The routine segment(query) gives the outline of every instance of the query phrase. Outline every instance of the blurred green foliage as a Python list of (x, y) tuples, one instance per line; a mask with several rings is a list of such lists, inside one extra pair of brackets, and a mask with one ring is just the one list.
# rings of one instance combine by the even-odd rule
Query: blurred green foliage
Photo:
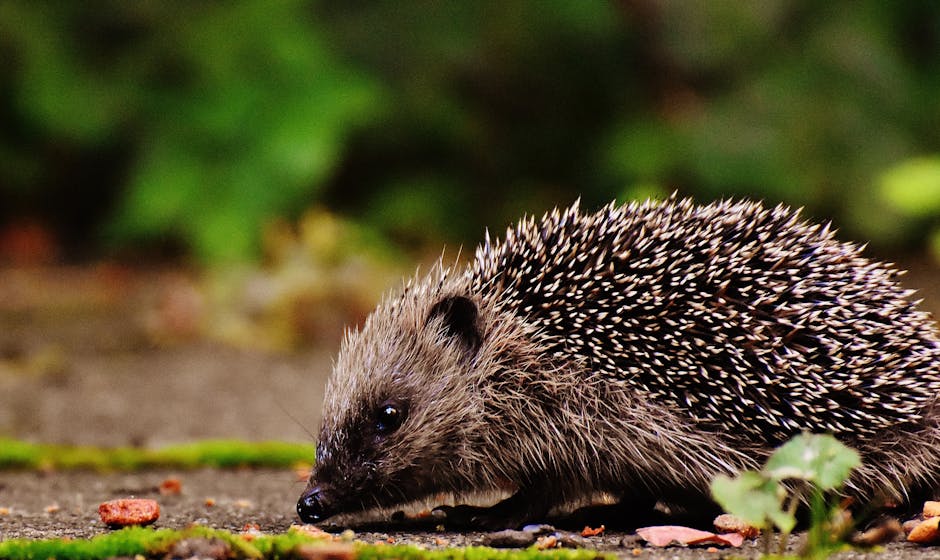
[[(111, 213), (105, 216), (108, 235), (120, 241), (178, 235), (197, 256), (209, 262), (256, 255), (263, 222), (308, 203), (338, 164), (351, 129), (375, 116), (381, 105), (381, 85), (336, 59), (305, 2), (287, 0), (275, 2), (198, 3), (178, 2), (106, 2), (92, 6), (81, 3), (6, 3), (0, 6), (0, 30), (8, 60), (12, 60), (13, 117), (24, 134), (41, 143), (62, 143), (86, 148), (127, 143), (127, 166)], [(33, 174), (6, 188), (28, 192), (55, 161), (39, 161), (32, 164)], [(3, 142), (3, 159), (33, 157), (27, 146)], [(93, 195), (101, 187), (81, 184)]]
[(937, 227), (939, 209), (914, 197), (924, 173), (894, 173), (907, 161), (934, 161), (940, 150), (940, 4), (927, 0), (900, 3), (783, 1), (745, 2), (491, 0), (476, 2), (242, 1), (222, 3), (148, 2), (73, 3), (10, 1), (0, 7), (0, 221), (35, 215), (57, 227), (60, 235), (98, 251), (110, 245), (178, 244), (207, 263), (257, 256), (263, 224), (277, 217), (297, 218), (305, 208), (322, 202), (404, 243), (475, 243), (485, 225), (497, 231), (523, 213), (536, 213), (581, 195), (586, 204), (678, 190), (704, 200), (724, 196), (747, 196), (805, 206), (811, 215), (834, 218), (845, 234), (887, 245), (923, 243)]
[(908, 222), (932, 224), (928, 242), (931, 253), (940, 261), (940, 220), (935, 219), (940, 215), (940, 157), (934, 156), (908, 159), (887, 170), (880, 178), (880, 193), (892, 210), (904, 216)]

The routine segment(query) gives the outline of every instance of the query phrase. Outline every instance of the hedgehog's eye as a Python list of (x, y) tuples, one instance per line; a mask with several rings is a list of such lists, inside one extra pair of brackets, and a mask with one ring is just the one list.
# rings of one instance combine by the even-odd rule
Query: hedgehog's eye
[(388, 400), (381, 404), (376, 411), (376, 430), (381, 434), (388, 434), (395, 431), (403, 422), (407, 412), (406, 408), (402, 403), (395, 400)]

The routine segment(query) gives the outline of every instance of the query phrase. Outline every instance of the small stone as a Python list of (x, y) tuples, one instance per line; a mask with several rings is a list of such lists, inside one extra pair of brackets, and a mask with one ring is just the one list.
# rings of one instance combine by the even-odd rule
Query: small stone
[(559, 547), (568, 548), (585, 548), (589, 546), (588, 541), (584, 538), (574, 533), (564, 532), (560, 532), (553, 535), (556, 537)]
[(536, 542), (535, 548), (539, 550), (546, 550), (560, 547), (560, 541), (558, 537), (554, 535), (545, 535), (538, 538)]
[(160, 514), (160, 508), (156, 501), (148, 499), (119, 499), (106, 502), (100, 504), (98, 510), (101, 520), (110, 527), (120, 527), (132, 525), (146, 525), (152, 523), (158, 519)]
[(910, 542), (914, 542), (920, 544), (931, 544), (940, 541), (940, 517), (934, 517), (924, 520), (919, 524), (908, 534), (907, 539)]
[(164, 496), (175, 495), (180, 495), (182, 491), (182, 483), (180, 479), (176, 478), (168, 478), (162, 481), (158, 489), (159, 493)]
[(925, 501), (923, 509), (923, 516), (927, 518), (940, 516), (940, 501)]
[(721, 514), (714, 519), (713, 525), (718, 533), (737, 533), (746, 538), (754, 538), (760, 534), (760, 529), (749, 524), (739, 517), (729, 514)]
[(552, 525), (546, 524), (531, 524), (523, 527), (521, 531), (538, 535), (551, 533), (555, 531), (555, 529)]
[(496, 548), (525, 548), (536, 542), (536, 534), (531, 532), (521, 531), (508, 529), (501, 531), (495, 532), (484, 535), (481, 542), (485, 546)]

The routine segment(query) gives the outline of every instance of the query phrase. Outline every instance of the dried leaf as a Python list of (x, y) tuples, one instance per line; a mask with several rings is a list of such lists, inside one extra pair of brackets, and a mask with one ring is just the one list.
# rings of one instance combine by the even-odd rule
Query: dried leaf
[(688, 545), (714, 544), (722, 546), (731, 546), (738, 547), (743, 543), (744, 537), (737, 533), (731, 533), (719, 535), (711, 532), (680, 526), (654, 526), (637, 529), (637, 534), (644, 540), (654, 546), (667, 546), (673, 543)]

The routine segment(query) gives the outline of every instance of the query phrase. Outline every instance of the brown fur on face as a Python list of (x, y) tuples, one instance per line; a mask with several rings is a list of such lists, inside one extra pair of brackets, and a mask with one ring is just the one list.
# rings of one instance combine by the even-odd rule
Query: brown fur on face
[[(385, 301), (367, 320), (361, 331), (348, 333), (327, 387), (317, 465), (310, 485), (318, 484), (338, 510), (349, 511), (413, 500), (435, 493), (460, 490), (474, 475), (467, 467), (479, 461), (469, 443), (472, 434), (481, 430), (485, 425), (480, 389), (480, 370), (477, 363), (478, 350), (447, 329), (445, 310), (433, 310), (434, 305), (456, 294), (462, 286), (442, 273), (424, 282), (412, 282), (400, 296)], [(406, 414), (403, 424), (389, 434), (376, 433), (376, 412), (382, 404), (390, 401), (400, 404)], [(490, 327), (481, 321), (473, 323), (473, 332), (482, 332)]]

